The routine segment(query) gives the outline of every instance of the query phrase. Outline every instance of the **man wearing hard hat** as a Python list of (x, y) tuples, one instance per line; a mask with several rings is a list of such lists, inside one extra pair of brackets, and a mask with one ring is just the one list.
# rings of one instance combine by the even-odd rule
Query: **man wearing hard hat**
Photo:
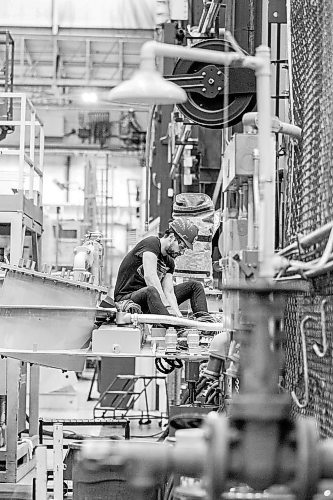
[(113, 298), (118, 302), (129, 299), (140, 306), (143, 313), (166, 315), (182, 316), (178, 305), (189, 299), (191, 304), (192, 312), (198, 315), (208, 312), (206, 299), (202, 283), (192, 280), (177, 285), (173, 284), (173, 275), (175, 267), (174, 258), (182, 254), (188, 248), (192, 250), (194, 241), (198, 234), (198, 227), (188, 219), (184, 218), (178, 218), (172, 221), (162, 237), (150, 236), (143, 239), (124, 257), (119, 269)]

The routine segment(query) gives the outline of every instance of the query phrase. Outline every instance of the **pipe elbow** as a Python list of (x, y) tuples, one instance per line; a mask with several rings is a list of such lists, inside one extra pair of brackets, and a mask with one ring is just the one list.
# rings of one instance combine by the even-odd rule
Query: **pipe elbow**
[(140, 70), (147, 71), (155, 70), (155, 61), (156, 51), (158, 47), (158, 42), (152, 41), (147, 41), (142, 45), (140, 55)]

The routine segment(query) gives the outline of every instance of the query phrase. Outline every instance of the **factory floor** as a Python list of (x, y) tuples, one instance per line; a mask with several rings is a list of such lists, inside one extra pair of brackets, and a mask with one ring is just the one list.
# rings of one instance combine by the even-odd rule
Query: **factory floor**
[[(79, 378), (71, 374), (68, 385), (50, 393), (40, 395), (40, 404), (39, 417), (45, 419), (93, 419), (95, 406), (99, 395), (96, 382), (92, 384), (94, 369), (86, 369)], [(123, 426), (97, 425), (77, 426), (64, 424), (63, 429), (68, 438), (63, 439), (64, 447), (64, 458), (68, 447), (75, 447), (78, 442), (78, 435), (100, 439), (102, 437), (124, 439), (124, 430)], [(139, 425), (140, 412), (130, 411), (130, 438), (136, 440), (142, 439), (149, 440), (157, 440), (162, 433), (166, 425), (166, 419), (161, 420), (158, 412), (152, 412), (151, 423)], [(32, 470), (17, 483), (0, 483), (0, 499), (25, 500), (33, 500), (32, 485), (36, 470)], [(49, 472), (53, 470), (53, 452), (50, 446), (47, 453), (47, 466)], [(49, 492), (46, 499), (50, 500), (54, 498), (52, 491), (52, 478), (48, 485)], [(72, 482), (67, 482), (69, 490), (64, 498), (72, 499)], [(43, 444), (52, 445), (52, 437), (44, 434)], [(46, 434), (52, 434), (52, 426), (45, 426)], [(90, 393), (90, 400), (87, 399)]]

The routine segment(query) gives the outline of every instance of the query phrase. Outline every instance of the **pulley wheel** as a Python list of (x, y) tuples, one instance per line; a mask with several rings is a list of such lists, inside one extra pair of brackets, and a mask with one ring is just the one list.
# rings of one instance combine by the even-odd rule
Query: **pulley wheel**
[[(201, 126), (208, 128), (221, 128), (231, 126), (241, 121), (243, 114), (252, 110), (256, 104), (255, 86), (255, 76), (253, 71), (247, 68), (239, 68), (229, 67), (228, 82), (228, 94), (226, 99), (224, 92), (226, 68), (223, 66), (179, 59), (174, 67), (173, 74), (169, 79), (183, 88), (187, 93), (188, 100), (184, 103), (177, 105), (179, 109), (185, 116)], [(234, 51), (229, 43), (219, 39), (211, 39), (198, 42), (193, 47), (219, 51)]]

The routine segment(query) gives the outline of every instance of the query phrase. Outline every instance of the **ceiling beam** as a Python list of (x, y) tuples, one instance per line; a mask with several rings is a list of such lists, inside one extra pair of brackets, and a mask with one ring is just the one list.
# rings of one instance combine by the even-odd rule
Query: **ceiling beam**
[(14, 87), (20, 86), (29, 87), (49, 86), (50, 87), (53, 85), (60, 87), (92, 87), (103, 88), (108, 90), (120, 83), (120, 79), (112, 79), (114, 80), (106, 79), (93, 79), (86, 82), (81, 78), (57, 78), (55, 79), (51, 77), (22, 77), (16, 76), (14, 82)]
[(74, 38), (79, 38), (92, 41), (105, 41), (110, 42), (110, 40), (122, 40), (125, 42), (139, 42), (144, 43), (144, 41), (151, 40), (154, 38), (154, 30), (144, 29), (97, 29), (65, 28), (59, 28), (57, 35), (52, 35), (52, 28), (42, 28), (34, 27), (28, 28), (14, 27), (10, 27), (10, 32), (13, 38), (22, 36), (26, 38), (37, 40), (41, 38), (45, 38), (54, 37), (58, 40), (71, 40)]

